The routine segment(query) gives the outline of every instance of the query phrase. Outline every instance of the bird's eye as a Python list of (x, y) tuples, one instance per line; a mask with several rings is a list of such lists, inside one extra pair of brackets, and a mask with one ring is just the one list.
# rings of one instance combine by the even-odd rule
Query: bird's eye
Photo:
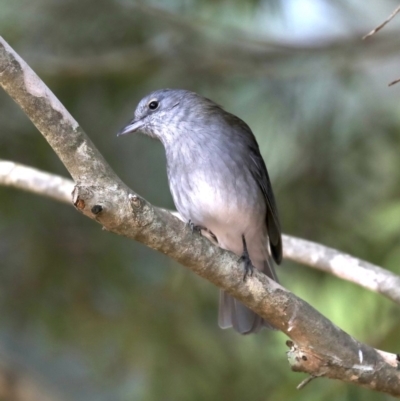
[(159, 102), (155, 100), (151, 101), (148, 105), (149, 109), (152, 110), (156, 110), (158, 108), (159, 104)]

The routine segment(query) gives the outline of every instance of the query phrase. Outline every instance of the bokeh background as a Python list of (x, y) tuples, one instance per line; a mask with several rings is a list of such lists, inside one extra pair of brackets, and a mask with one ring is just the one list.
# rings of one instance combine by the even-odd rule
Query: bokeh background
[[(368, 41), (360, 38), (383, 20), (399, 5), (397, 0), (187, 0), (147, 1), (121, 0), (0, 0), (0, 33), (36, 71), (79, 122), (120, 177), (137, 192), (156, 205), (173, 209), (166, 176), (162, 145), (139, 135), (116, 139), (116, 132), (131, 118), (137, 102), (149, 91), (164, 87), (191, 89), (211, 98), (250, 124), (258, 140), (273, 182), (284, 232), (331, 246), (400, 273), (400, 85), (388, 88), (388, 82), (400, 77), (400, 16)], [(387, 400), (391, 397), (321, 378), (299, 392), (294, 388), (305, 376), (289, 371), (284, 334), (264, 331), (258, 335), (243, 337), (230, 330), (224, 332), (217, 327), (217, 289), (165, 257), (127, 239), (106, 232), (69, 206), (3, 186), (0, 190), (0, 400), (148, 401), (238, 400)], [(286, 262), (277, 270), (283, 284), (359, 340), (391, 352), (400, 352), (400, 308), (381, 296), (309, 268)], [(67, 177), (68, 173), (41, 135), (11, 99), (0, 91), (0, 157)]]

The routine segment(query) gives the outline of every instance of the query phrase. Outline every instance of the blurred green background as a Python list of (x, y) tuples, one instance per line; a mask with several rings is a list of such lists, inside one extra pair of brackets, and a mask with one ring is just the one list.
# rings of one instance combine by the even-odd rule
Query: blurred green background
[[(177, 0), (137, 2), (133, 0), (0, 0), (0, 33), (35, 70), (79, 122), (120, 177), (137, 192), (156, 205), (173, 209), (166, 176), (162, 145), (140, 135), (117, 139), (116, 132), (131, 118), (137, 102), (151, 90), (165, 87), (190, 89), (207, 96), (247, 122), (256, 134), (271, 176), (285, 232), (337, 248), (400, 274), (400, 84), (389, 88), (387, 84), (400, 76), (400, 16), (367, 42), (360, 38), (383, 20), (398, 6), (398, 1), (380, 0)], [(217, 328), (217, 289), (162, 255), (133, 242), (101, 230), (100, 226), (76, 212), (72, 207), (16, 190), (0, 187), (0, 400), (51, 400), (137, 400), (142, 401), (235, 400), (387, 400), (391, 397), (323, 378), (298, 391), (294, 388), (305, 376), (290, 371), (285, 354), (285, 335), (266, 331), (246, 337)], [(400, 351), (400, 308), (381, 296), (309, 268), (285, 262), (277, 269), (282, 283), (359, 340), (393, 353)], [(40, 134), (4, 91), (0, 92), (0, 157), (65, 176), (67, 171)], [(22, 385), (26, 398), (18, 393)]]

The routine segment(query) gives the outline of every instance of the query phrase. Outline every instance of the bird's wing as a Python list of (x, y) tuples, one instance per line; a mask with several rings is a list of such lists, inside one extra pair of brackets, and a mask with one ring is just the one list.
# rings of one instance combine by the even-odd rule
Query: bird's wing
[(272, 256), (277, 264), (280, 264), (282, 259), (282, 243), (281, 230), (276, 203), (267, 169), (264, 161), (262, 157), (255, 137), (249, 126), (244, 121), (233, 115), (231, 115), (230, 121), (232, 125), (239, 129), (240, 135), (246, 144), (246, 152), (250, 159), (248, 164), (251, 173), (261, 190), (266, 202), (267, 209), (266, 218), (266, 222)]
[(267, 169), (264, 161), (260, 153), (259, 147), (255, 137), (249, 126), (242, 120), (236, 116), (218, 107), (219, 112), (223, 112), (224, 123), (230, 126), (230, 129), (226, 131), (231, 135), (231, 140), (234, 141), (237, 147), (240, 142), (243, 146), (242, 152), (249, 158), (247, 165), (252, 175), (259, 186), (264, 196), (267, 208), (266, 219), (267, 230), (269, 238), (271, 253), (276, 263), (280, 265), (282, 258), (282, 243), (281, 230), (276, 203)]
[(250, 170), (261, 190), (265, 198), (267, 207), (266, 222), (270, 245), (272, 255), (276, 263), (280, 264), (282, 257), (282, 246), (281, 229), (278, 214), (276, 203), (268, 173), (265, 163), (260, 153), (257, 143), (255, 141), (255, 146), (250, 147), (250, 156), (252, 163), (250, 163)]

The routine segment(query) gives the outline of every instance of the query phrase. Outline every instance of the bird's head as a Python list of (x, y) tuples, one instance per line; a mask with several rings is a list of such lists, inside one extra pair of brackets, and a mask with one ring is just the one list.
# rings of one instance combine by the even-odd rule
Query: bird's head
[(119, 131), (118, 136), (127, 134), (139, 131), (149, 136), (162, 139), (163, 133), (168, 124), (178, 113), (176, 109), (183, 98), (192, 92), (182, 90), (166, 89), (162, 89), (153, 92), (144, 97), (139, 103), (134, 113), (134, 117), (124, 128)]
[[(139, 103), (134, 113), (134, 117), (124, 128), (119, 131), (118, 136), (127, 134), (139, 131), (151, 137), (159, 139), (165, 144), (178, 136), (183, 132), (187, 134), (190, 130), (194, 130), (200, 125), (195, 123), (202, 120), (204, 122), (214, 109), (221, 109), (215, 103), (193, 92), (180, 89), (162, 89), (153, 92), (143, 98)], [(191, 129), (187, 129), (190, 125)]]

